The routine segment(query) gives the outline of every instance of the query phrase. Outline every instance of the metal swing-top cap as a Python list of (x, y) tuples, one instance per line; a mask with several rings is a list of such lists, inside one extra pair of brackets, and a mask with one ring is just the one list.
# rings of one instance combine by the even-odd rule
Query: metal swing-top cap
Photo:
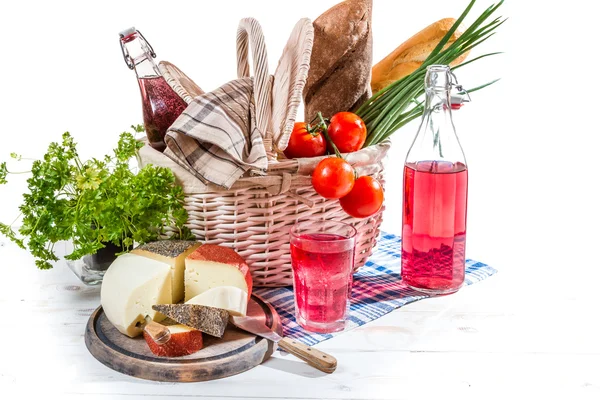
[(469, 93), (458, 83), (456, 76), (451, 70), (448, 65), (431, 65), (427, 67), (425, 79), (425, 87), (427, 91), (432, 90), (451, 90), (451, 103), (452, 109), (457, 110), (466, 102), (470, 102), (471, 100)]
[(135, 64), (133, 60), (129, 54), (129, 52), (125, 44), (133, 40), (138, 37), (142, 44), (142, 48), (148, 53), (149, 53), (152, 58), (156, 58), (156, 54), (151, 46), (145, 38), (140, 31), (136, 30), (135, 27), (131, 27), (118, 33), (119, 35), (120, 44), (123, 56), (126, 63), (129, 69), (134, 69)]

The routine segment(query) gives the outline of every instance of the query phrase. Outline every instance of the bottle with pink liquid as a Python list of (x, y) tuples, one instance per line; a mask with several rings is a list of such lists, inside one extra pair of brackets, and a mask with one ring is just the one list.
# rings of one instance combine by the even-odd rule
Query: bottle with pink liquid
[(402, 232), (402, 280), (409, 286), (419, 291), (435, 295), (453, 293), (463, 285), (465, 273), (465, 256), (468, 172), (465, 157), (456, 133), (452, 118), (450, 95), (454, 76), (447, 65), (432, 65), (427, 68), (425, 80), (426, 96), (422, 121), (420, 127), (406, 158), (404, 169), (403, 227)]
[(157, 150), (162, 152), (166, 147), (164, 140), (166, 132), (175, 120), (185, 109), (187, 105), (168, 84), (161, 74), (154, 60), (156, 55), (153, 49), (141, 33), (132, 27), (120, 33), (120, 43), (125, 61), (129, 68), (135, 70), (141, 94), (144, 125), (149, 144)]

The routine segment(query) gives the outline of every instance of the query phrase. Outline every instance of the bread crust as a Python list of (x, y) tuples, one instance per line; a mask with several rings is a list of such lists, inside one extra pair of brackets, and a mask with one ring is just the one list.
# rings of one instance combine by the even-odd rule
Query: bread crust
[[(425, 60), (456, 21), (454, 18), (444, 18), (428, 26), (401, 44), (387, 56), (375, 65), (372, 70), (371, 88), (373, 92), (377, 92), (394, 82), (413, 72), (422, 65)], [(463, 28), (460, 26), (451, 36), (446, 47), (453, 43), (463, 32)], [(451, 65), (458, 65), (468, 56), (468, 52), (462, 55), (452, 62)]]
[(307, 83), (304, 89), (305, 113), (305, 120), (309, 121), (313, 119), (317, 112), (321, 111), (325, 117), (330, 117), (340, 111), (347, 111), (353, 109), (362, 99), (370, 97), (370, 85), (372, 58), (372, 30), (371, 22), (372, 0), (347, 0), (334, 6), (325, 12), (314, 21), (314, 41)]

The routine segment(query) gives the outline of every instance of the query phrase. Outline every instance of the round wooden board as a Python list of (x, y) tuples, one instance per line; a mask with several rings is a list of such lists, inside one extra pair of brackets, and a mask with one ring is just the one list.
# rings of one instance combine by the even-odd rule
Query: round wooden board
[[(90, 316), (85, 333), (85, 343), (91, 354), (99, 361), (113, 370), (132, 376), (144, 379), (169, 382), (195, 382), (219, 379), (244, 372), (260, 364), (271, 356), (274, 350), (273, 342), (236, 328), (229, 324), (222, 339), (203, 334), (205, 348), (193, 354), (181, 357), (163, 357), (154, 355), (149, 349), (143, 337), (131, 338), (122, 334), (108, 321), (101, 306)], [(278, 314), (270, 305), (253, 294), (248, 306), (248, 316), (264, 319), (266, 325), (281, 335), (282, 327)]]

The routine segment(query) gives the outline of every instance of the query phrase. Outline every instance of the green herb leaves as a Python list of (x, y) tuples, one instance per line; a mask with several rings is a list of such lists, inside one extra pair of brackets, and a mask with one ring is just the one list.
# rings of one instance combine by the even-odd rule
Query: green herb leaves
[[(498, 17), (489, 22), (490, 18), (501, 5), (503, 0), (489, 7), (451, 44), (447, 45), (450, 38), (474, 5), (475, 0), (471, 0), (469, 4), (455, 23), (418, 69), (409, 75), (393, 83), (376, 93), (355, 111), (364, 121), (367, 126), (368, 134), (365, 146), (377, 144), (388, 138), (394, 132), (411, 121), (422, 116), (422, 108), (418, 99), (424, 95), (424, 79), (427, 67), (434, 64), (443, 64), (448, 65), (460, 56), (490, 38), (498, 27), (506, 20)], [(458, 65), (454, 69), (461, 67), (479, 59), (500, 53), (489, 53)], [(468, 90), (472, 92), (487, 86), (493, 82)]]
[[(146, 165), (134, 174), (129, 165), (130, 159), (138, 156), (138, 150), (144, 145), (128, 132), (122, 133), (113, 156), (106, 155), (102, 160), (94, 158), (84, 162), (79, 158), (73, 137), (67, 131), (60, 142), (51, 143), (43, 159), (34, 161), (31, 168), (31, 177), (27, 180), (29, 192), (23, 195), (23, 202), (19, 208), (23, 216), (22, 225), (17, 234), (7, 224), (0, 224), (0, 232), (23, 248), (27, 247), (36, 258), (36, 265), (41, 269), (53, 268), (50, 262), (58, 260), (53, 250), (55, 243), (68, 239), (74, 243), (74, 251), (65, 257), (73, 260), (96, 252), (110, 242), (122, 247), (123, 251), (130, 249), (135, 242), (141, 243), (156, 240), (164, 233), (167, 226), (175, 226), (179, 231), (175, 237), (190, 238), (192, 233), (183, 226), (187, 220), (187, 213), (183, 206), (184, 194), (182, 189), (176, 182), (173, 174), (168, 168)], [(6, 183), (7, 170), (5, 162), (0, 167), (0, 183)], [(135, 132), (143, 132), (143, 127), (131, 126)]]
[(0, 184), (4, 184), (7, 183), (7, 182), (6, 178), (8, 173), (9, 173), (7, 169), (6, 162), (2, 162), (0, 165)]

